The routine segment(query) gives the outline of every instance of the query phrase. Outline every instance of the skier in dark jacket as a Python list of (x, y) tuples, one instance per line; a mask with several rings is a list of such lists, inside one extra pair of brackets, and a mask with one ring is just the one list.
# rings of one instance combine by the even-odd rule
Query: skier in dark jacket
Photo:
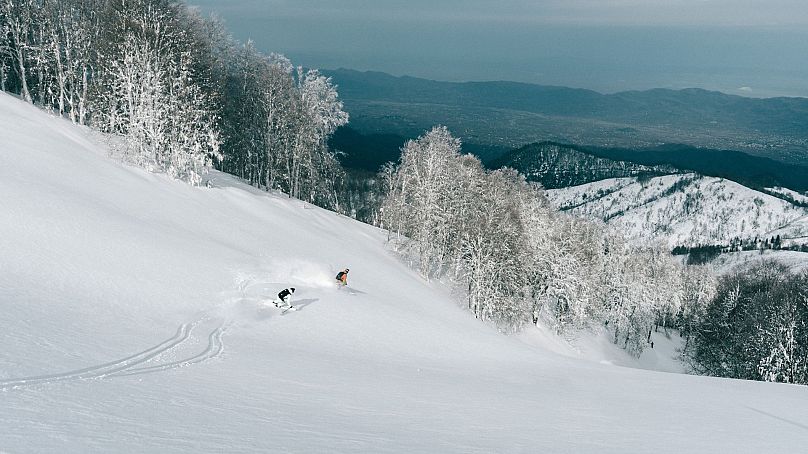
[(279, 301), (274, 304), (278, 307), (283, 306), (291, 306), (290, 301), (291, 303), (291, 295), (295, 292), (295, 288), (287, 288), (278, 293)]

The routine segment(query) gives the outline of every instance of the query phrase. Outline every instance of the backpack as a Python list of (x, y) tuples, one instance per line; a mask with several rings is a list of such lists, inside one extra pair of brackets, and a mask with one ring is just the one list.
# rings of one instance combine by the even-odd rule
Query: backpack
[(340, 271), (336, 276), (336, 280), (340, 280), (341, 281), (343, 276), (345, 275), (344, 271)]

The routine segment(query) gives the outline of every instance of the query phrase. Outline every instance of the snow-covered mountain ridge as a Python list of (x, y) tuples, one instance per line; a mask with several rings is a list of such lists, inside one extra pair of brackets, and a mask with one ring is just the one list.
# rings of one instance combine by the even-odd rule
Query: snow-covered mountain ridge
[[(0, 98), (0, 147), (0, 339), (4, 346), (0, 353), (0, 451), (17, 452), (639, 452), (652, 446), (655, 452), (795, 452), (808, 442), (808, 400), (803, 387), (660, 373), (611, 366), (556, 355), (547, 350), (546, 331), (532, 330), (518, 337), (502, 336), (458, 307), (442, 285), (426, 282), (385, 248), (385, 232), (281, 195), (262, 193), (222, 173), (211, 174), (211, 188), (197, 188), (109, 160), (107, 150), (88, 136), (87, 131), (55, 118), (5, 94)], [(296, 287), (295, 301), (301, 310), (283, 315), (262, 303), (287, 286)], [(349, 292), (332, 287), (334, 272), (349, 265)]]
[(670, 247), (706, 244), (727, 244), (735, 238), (748, 239), (756, 237), (766, 238), (781, 235), (786, 246), (792, 243), (802, 244), (808, 241), (808, 209), (779, 198), (751, 189), (729, 180), (692, 174), (660, 176), (648, 179), (626, 178), (608, 179), (577, 186), (547, 191), (548, 197), (559, 208), (588, 218), (601, 220), (617, 228), (631, 238), (641, 241), (662, 241)]
[(540, 182), (545, 188), (562, 188), (611, 178), (651, 176), (678, 173), (677, 168), (667, 165), (644, 165), (631, 162), (604, 158), (581, 151), (575, 147), (549, 142), (541, 142), (527, 145), (518, 149), (512, 150), (487, 165), (492, 168), (510, 167), (518, 170), (530, 181)]
[(765, 188), (765, 192), (796, 204), (808, 207), (808, 193), (803, 194), (793, 190), (787, 188), (779, 187), (775, 187), (771, 188)]

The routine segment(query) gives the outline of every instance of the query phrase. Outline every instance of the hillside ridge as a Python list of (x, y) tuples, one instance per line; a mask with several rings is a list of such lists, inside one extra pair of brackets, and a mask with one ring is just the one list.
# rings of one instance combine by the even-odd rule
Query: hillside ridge
[(629, 178), (606, 179), (571, 187), (547, 190), (548, 197), (558, 208), (580, 216), (607, 222), (638, 242), (662, 241), (670, 247), (727, 244), (736, 239), (745, 240), (781, 235), (785, 244), (802, 244), (808, 228), (806, 221), (808, 209), (784, 199), (748, 188), (733, 181), (691, 173), (690, 174), (657, 176), (645, 179)]

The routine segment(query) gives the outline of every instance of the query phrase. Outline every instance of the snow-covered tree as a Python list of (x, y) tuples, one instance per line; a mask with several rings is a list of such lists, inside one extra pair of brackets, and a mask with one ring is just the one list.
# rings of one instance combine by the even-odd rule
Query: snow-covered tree
[(250, 42), (241, 47), (230, 37), (219, 19), (206, 19), (180, 0), (0, 0), (0, 85), (79, 124), (90, 123), (103, 131), (121, 135), (126, 139), (125, 159), (198, 185), (202, 175), (219, 157), (227, 157), (222, 168), (245, 178), (254, 185), (283, 190), (292, 196), (339, 209), (341, 197), (338, 190), (345, 174), (327, 144), (328, 137), (348, 119), (332, 81), (315, 70), (296, 69), (282, 54), (261, 55)]
[(328, 138), (336, 128), (346, 123), (349, 117), (343, 110), (335, 87), (329, 78), (322, 76), (318, 71), (295, 68), (287, 58), (279, 54), (261, 55), (250, 41), (242, 46), (234, 46), (228, 66), (222, 122), (225, 131), (223, 147), (225, 158), (222, 168), (246, 179), (252, 184), (286, 192), (292, 197), (296, 197), (331, 208), (339, 209), (338, 185), (343, 176), (342, 168), (327, 145)]
[(427, 278), (449, 277), (463, 295), (469, 309), (479, 318), (492, 321), (505, 331), (517, 330), (525, 323), (537, 323), (543, 314), (548, 314), (556, 330), (584, 329), (604, 322), (613, 332), (615, 342), (638, 356), (644, 349), (655, 323), (666, 327), (680, 310), (683, 298), (680, 269), (661, 247), (632, 247), (617, 234), (607, 232), (606, 227), (559, 213), (550, 207), (540, 188), (529, 184), (514, 170), (485, 171), (477, 158), (460, 155), (460, 143), (443, 127), (437, 127), (403, 147), (400, 165), (385, 168), (383, 179), (387, 195), (381, 208), (383, 225), (390, 231), (394, 244)]
[(65, 0), (54, 2), (35, 0), (1, 0), (0, 5), (0, 78), (3, 90), (13, 90), (28, 102), (34, 102), (61, 115), (67, 115), (72, 121), (83, 124), (88, 118), (88, 94), (92, 78), (98, 42), (96, 32), (99, 27), (97, 11), (103, 7), (103, 0)]
[(526, 182), (517, 172), (510, 169), (492, 171), (482, 176), (484, 180), (481, 193), (477, 194), (480, 209), (471, 212), (470, 221), (463, 231), (451, 232), (453, 236), (458, 234), (462, 239), (461, 244), (462, 272), (459, 276), (466, 285), (470, 307), (479, 318), (492, 320), (502, 328), (510, 330), (516, 329), (529, 320), (530, 305), (527, 293), (529, 273), (525, 270), (529, 262), (528, 252), (521, 215), (519, 201), (513, 194)]
[(38, 28), (42, 28), (42, 22), (39, 16), (40, 8), (40, 2), (36, 0), (0, 0), (0, 31), (4, 39), (0, 48), (4, 56), (11, 60), (16, 82), (21, 97), (28, 102), (33, 102), (29, 81), (36, 63), (34, 56), (40, 51), (41, 43), (37, 42)]
[[(223, 143), (224, 158), (221, 169), (243, 178), (253, 185), (259, 186), (266, 172), (272, 174), (266, 167), (274, 167), (266, 161), (277, 152), (269, 147), (268, 138), (272, 125), (268, 123), (264, 99), (266, 85), (267, 61), (255, 48), (253, 42), (249, 41), (242, 46), (234, 46), (227, 60), (227, 68), (222, 110), (224, 138)], [(265, 176), (266, 188), (274, 188), (270, 176)]]
[(323, 76), (316, 70), (305, 71), (297, 67), (297, 89), (299, 98), (297, 127), (293, 148), (289, 154), (289, 194), (294, 197), (307, 199), (312, 202), (318, 202), (333, 206), (337, 205), (337, 198), (335, 192), (336, 180), (341, 177), (340, 167), (333, 153), (328, 149), (327, 139), (338, 127), (348, 122), (348, 114), (342, 110), (343, 104), (339, 99), (337, 91), (330, 78)]
[(708, 305), (702, 320), (697, 327), (689, 357), (695, 370), (700, 373), (726, 377), (808, 384), (808, 301), (805, 290), (808, 279), (807, 274), (795, 275), (783, 265), (771, 262), (764, 262), (722, 277), (719, 282), (715, 296)]
[(782, 283), (775, 295), (777, 301), (755, 337), (755, 342), (764, 345), (763, 355), (758, 364), (758, 372), (764, 381), (808, 384), (808, 272), (804, 272), (801, 276), (793, 276)]
[(681, 335), (686, 340), (682, 351), (685, 355), (689, 354), (690, 347), (699, 325), (702, 323), (708, 303), (712, 300), (715, 294), (717, 282), (715, 275), (705, 266), (697, 265), (683, 267), (681, 281), (682, 302), (676, 323)]
[(95, 121), (104, 131), (125, 135), (128, 145), (126, 152), (127, 159), (149, 169), (162, 171), (192, 184), (199, 184), (201, 177), (211, 166), (214, 159), (219, 159), (219, 135), (214, 108), (192, 77), (191, 69), (194, 63), (180, 20), (182, 12), (175, 4), (169, 2), (141, 0), (117, 4), (113, 14), (115, 36), (117, 40), (112, 43), (100, 69), (95, 101), (98, 115)]
[(385, 218), (391, 229), (395, 230), (400, 239), (402, 234), (412, 241), (406, 245), (415, 247), (414, 255), (418, 258), (420, 271), (427, 277), (440, 273), (442, 264), (448, 253), (446, 248), (450, 232), (448, 227), (453, 224), (447, 219), (453, 200), (452, 196), (455, 192), (451, 186), (457, 182), (452, 177), (451, 170), (457, 168), (457, 161), (460, 156), (460, 141), (452, 136), (445, 127), (436, 127), (418, 139), (407, 142), (402, 150), (401, 162), (397, 170), (395, 189), (390, 193), (384, 206)]

